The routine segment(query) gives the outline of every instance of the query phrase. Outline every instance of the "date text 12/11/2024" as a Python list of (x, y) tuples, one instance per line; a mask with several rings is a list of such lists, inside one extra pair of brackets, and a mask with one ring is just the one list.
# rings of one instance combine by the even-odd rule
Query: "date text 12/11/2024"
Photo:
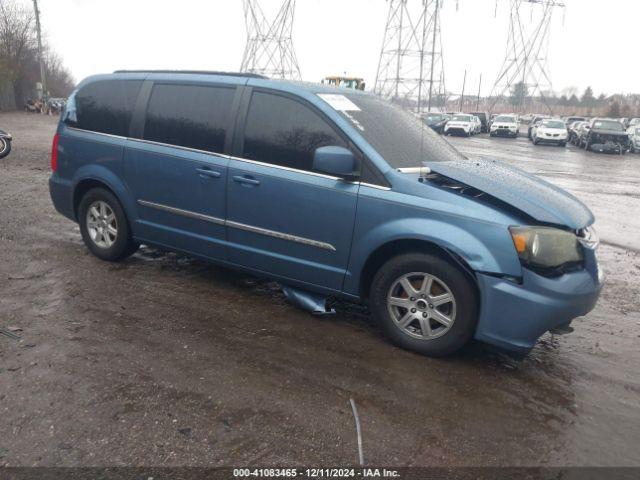
[(309, 478), (399, 478), (400, 474), (397, 470), (381, 468), (364, 468), (360, 469), (350, 468), (316, 468), (300, 469), (290, 468), (280, 469), (276, 468), (258, 469), (253, 469), (243, 468), (234, 470), (232, 475), (236, 478), (294, 478), (298, 477)]

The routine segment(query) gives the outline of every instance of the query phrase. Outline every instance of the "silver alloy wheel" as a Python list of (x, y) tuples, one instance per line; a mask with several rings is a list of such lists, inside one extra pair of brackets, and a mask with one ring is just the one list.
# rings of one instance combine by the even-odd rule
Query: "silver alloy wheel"
[(0, 158), (8, 148), (8, 141), (2, 138), (0, 138)]
[(420, 272), (415, 272), (406, 274), (394, 281), (387, 295), (387, 309), (396, 326), (404, 333), (414, 338), (425, 340), (435, 339), (444, 335), (451, 329), (456, 317), (456, 303), (454, 295), (446, 284), (442, 280), (431, 274)]
[(91, 204), (86, 215), (86, 223), (88, 232), (91, 239), (95, 245), (101, 248), (109, 248), (114, 244), (117, 239), (118, 231), (118, 227), (115, 214), (110, 206), (105, 201), (99, 200)]

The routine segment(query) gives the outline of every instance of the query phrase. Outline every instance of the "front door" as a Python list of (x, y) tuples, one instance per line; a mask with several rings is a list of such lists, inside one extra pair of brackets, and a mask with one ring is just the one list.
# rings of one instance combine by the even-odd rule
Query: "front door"
[(254, 90), (246, 118), (243, 141), (237, 159), (230, 160), (227, 181), (227, 232), (229, 244), (228, 258), (231, 262), (298, 281), (337, 290), (341, 290), (348, 263), (355, 217), (359, 185), (312, 171), (314, 149), (330, 145), (347, 147), (347, 144), (326, 119), (310, 106), (290, 97)]
[(216, 259), (224, 259), (225, 244), (226, 186), (228, 158), (222, 155), (230, 122), (235, 88), (174, 84), (154, 84), (148, 103), (142, 139), (130, 139), (125, 150), (125, 176), (137, 203), (138, 216), (133, 227), (134, 235), (140, 239)]

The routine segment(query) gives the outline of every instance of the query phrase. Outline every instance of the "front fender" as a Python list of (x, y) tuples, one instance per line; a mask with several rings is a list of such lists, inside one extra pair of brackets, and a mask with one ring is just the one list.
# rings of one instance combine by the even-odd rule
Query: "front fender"
[(514, 276), (520, 276), (522, 272), (511, 238), (505, 226), (462, 218), (449, 219), (416, 217), (392, 220), (376, 226), (368, 230), (360, 237), (354, 238), (349, 270), (344, 289), (347, 293), (356, 294), (360, 291), (360, 283), (362, 272), (369, 258), (378, 250), (389, 243), (406, 240), (427, 242), (454, 253), (464, 260), (473, 271)]
[(120, 202), (131, 225), (137, 217), (137, 211), (134, 200), (127, 187), (120, 177), (107, 167), (97, 164), (89, 164), (79, 168), (74, 175), (72, 181), (74, 198), (78, 187), (81, 183), (87, 180), (93, 180), (105, 184), (116, 196)]

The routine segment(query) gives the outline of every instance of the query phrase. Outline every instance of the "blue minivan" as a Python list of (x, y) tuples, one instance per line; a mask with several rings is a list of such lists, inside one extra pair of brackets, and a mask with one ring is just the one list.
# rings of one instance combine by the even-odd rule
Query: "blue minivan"
[(69, 99), (53, 141), (50, 192), (57, 211), (78, 223), (87, 248), (102, 260), (119, 261), (134, 253), (141, 243), (182, 252), (273, 279), (309, 298), (335, 297), (368, 303), (373, 319), (395, 345), (431, 356), (449, 355), (474, 338), (523, 356), (547, 330), (566, 329), (574, 318), (587, 314), (596, 304), (602, 285), (592, 213), (576, 198), (549, 183), (491, 159), (466, 158), (413, 115), (386, 101), (368, 93), (319, 85), (272, 80), (255, 75), (206, 72), (130, 71), (90, 77), (82, 82)]

